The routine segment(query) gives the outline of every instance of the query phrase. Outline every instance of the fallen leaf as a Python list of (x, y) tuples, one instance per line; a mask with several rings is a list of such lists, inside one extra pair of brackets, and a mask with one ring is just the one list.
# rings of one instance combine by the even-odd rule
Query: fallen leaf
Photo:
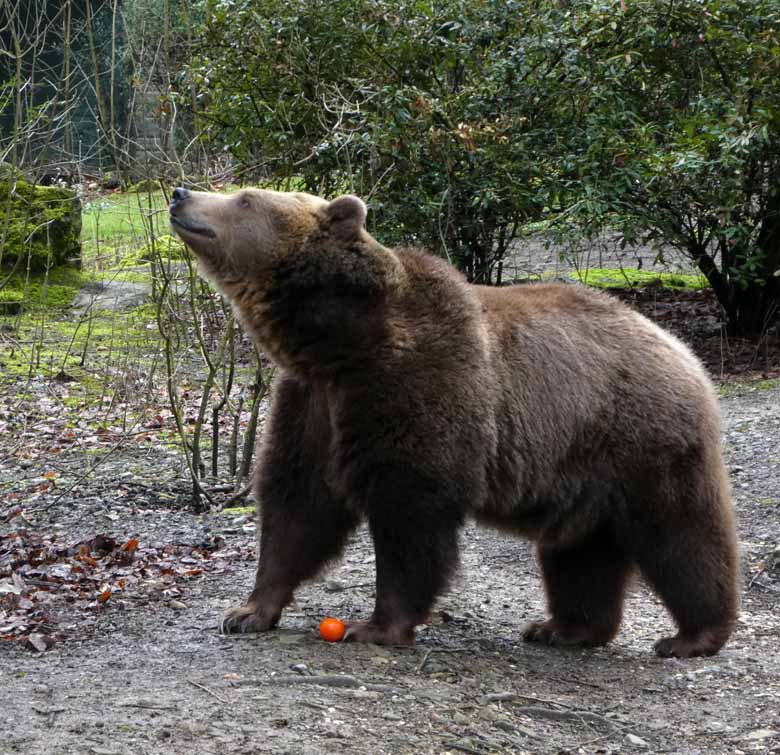
[(139, 539), (130, 539), (122, 546), (122, 550), (126, 552), (131, 553), (136, 550), (139, 544)]

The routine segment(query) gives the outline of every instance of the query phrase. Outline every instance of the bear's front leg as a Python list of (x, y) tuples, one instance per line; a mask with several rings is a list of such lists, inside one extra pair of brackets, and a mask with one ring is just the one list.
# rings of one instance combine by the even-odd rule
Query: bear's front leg
[(222, 633), (240, 633), (266, 631), (277, 624), (284, 608), (292, 599), (295, 590), (301, 582), (314, 577), (327, 561), (338, 556), (359, 519), (331, 490), (324, 478), (329, 435), (327, 407), (323, 399), (308, 386), (281, 374), (277, 384), (268, 425), (265, 429), (257, 471), (256, 493), (259, 502), (260, 548), (255, 585), (245, 605), (227, 610), (221, 624)]
[(338, 502), (315, 495), (308, 489), (309, 496), (303, 496), (299, 485), (291, 484), (291, 488), (286, 495), (273, 498), (261, 504), (261, 527), (260, 550), (255, 585), (245, 605), (229, 609), (221, 622), (221, 633), (239, 633), (262, 632), (272, 628), (278, 623), (283, 609), (292, 599), (295, 590), (300, 583), (315, 576), (326, 562), (338, 556), (357, 521), (356, 517)]
[[(458, 532), (464, 518), (456, 505), (425, 494), (412, 486), (400, 486), (396, 478), (388, 483), (388, 491), (377, 499), (371, 500), (368, 518), (376, 555), (376, 603), (370, 621), (349, 623), (344, 639), (383, 645), (410, 645), (414, 643), (414, 627), (428, 620), (434, 600), (444, 589), (458, 562)], [(388, 494), (393, 487), (397, 488), (394, 493)]]

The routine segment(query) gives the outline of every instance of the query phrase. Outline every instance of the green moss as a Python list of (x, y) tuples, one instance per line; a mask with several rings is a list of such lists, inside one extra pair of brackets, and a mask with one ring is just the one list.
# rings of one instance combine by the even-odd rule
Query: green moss
[(773, 390), (780, 390), (780, 378), (773, 379), (749, 380), (739, 380), (724, 382), (720, 383), (717, 387), (718, 395), (722, 398), (730, 398), (760, 391)]
[[(86, 278), (79, 269), (71, 266), (62, 266), (51, 269), (46, 273), (32, 274), (28, 276), (18, 273), (11, 275), (0, 291), (0, 302), (12, 302), (20, 304), (25, 311), (35, 311), (44, 308), (61, 309), (70, 305), (76, 293)], [(15, 314), (6, 310), (5, 314)]]
[(110, 276), (111, 280), (133, 283), (150, 283), (151, 279), (151, 273), (147, 270), (128, 270), (115, 273), (112, 272)]
[(24, 298), (21, 292), (17, 290), (12, 290), (7, 288), (0, 289), (0, 316), (5, 315), (16, 315), (21, 311), (23, 304)]
[(168, 234), (162, 234), (153, 240), (145, 244), (129, 255), (126, 259), (133, 259), (140, 262), (144, 262), (161, 257), (164, 260), (172, 259), (177, 260), (184, 259), (187, 255), (186, 246), (177, 238)]
[(131, 193), (156, 193), (160, 191), (160, 181), (152, 179), (144, 179), (130, 186), (127, 191)]
[(235, 507), (223, 509), (221, 513), (228, 516), (236, 516), (252, 514), (256, 513), (256, 506), (243, 506), (241, 507)]
[(663, 273), (625, 268), (588, 268), (570, 273), (571, 278), (592, 287), (605, 288), (643, 287), (653, 284), (659, 284), (666, 288), (677, 289), (702, 289), (710, 286), (704, 276), (699, 274)]
[(81, 203), (74, 191), (57, 187), (34, 186), (19, 180), (15, 182), (0, 181), (0, 239), (4, 240), (0, 248), (0, 265), (6, 269), (41, 271), (45, 268), (81, 260)]
[[(75, 381), (69, 385), (70, 400), (94, 403), (95, 397), (104, 395), (108, 384), (115, 390), (123, 385), (123, 370), (147, 372), (154, 362), (159, 349), (159, 338), (154, 321), (154, 308), (150, 303), (129, 312), (116, 312), (92, 309), (81, 319), (74, 319), (70, 313), (62, 314), (48, 308), (26, 308), (20, 317), (0, 317), (0, 324), (14, 329), (14, 338), (0, 342), (0, 374), (11, 378), (35, 375), (52, 378), (62, 370)], [(75, 287), (69, 289), (68, 300), (75, 291)]]
[(554, 221), (553, 219), (547, 219), (543, 220), (528, 223), (523, 226), (523, 234), (527, 236), (544, 234), (549, 230)]

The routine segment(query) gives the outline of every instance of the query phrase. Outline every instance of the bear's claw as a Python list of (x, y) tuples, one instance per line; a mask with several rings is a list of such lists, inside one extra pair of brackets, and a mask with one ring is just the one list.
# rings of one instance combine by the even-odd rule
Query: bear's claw
[(379, 645), (398, 646), (410, 646), (414, 644), (414, 627), (400, 624), (379, 625), (371, 622), (349, 622), (344, 637), (344, 641), (365, 642)]
[(239, 607), (228, 609), (225, 613), (220, 623), (220, 634), (242, 634), (267, 631), (275, 626), (279, 619), (279, 615), (270, 616), (257, 605), (251, 603)]
[[(664, 658), (687, 658), (697, 656), (708, 656), (715, 655), (725, 642), (725, 639), (719, 639), (716, 633), (705, 631), (694, 637), (684, 637), (679, 634), (673, 637), (663, 638), (655, 643), (654, 648), (657, 655)], [(724, 636), (728, 638), (728, 632)]]
[(609, 632), (597, 633), (593, 628), (583, 625), (562, 625), (553, 619), (543, 621), (534, 621), (527, 624), (520, 633), (525, 641), (539, 643), (554, 646), (568, 647), (575, 646), (598, 646), (606, 644), (613, 634)]

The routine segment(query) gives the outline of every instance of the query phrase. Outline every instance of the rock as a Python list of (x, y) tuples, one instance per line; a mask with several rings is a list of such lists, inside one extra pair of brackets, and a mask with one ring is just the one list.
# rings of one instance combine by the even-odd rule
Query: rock
[(144, 179), (130, 186), (128, 191), (136, 193), (142, 193), (155, 192), (159, 190), (161, 183), (159, 180), (149, 179)]
[(638, 747), (647, 747), (648, 743), (644, 740), (636, 735), (630, 733), (626, 735), (626, 741), (633, 746)]
[[(29, 262), (30, 270), (35, 272), (67, 263), (81, 263), (81, 202), (74, 191), (64, 188), (32, 185), (22, 180), (10, 181), (0, 179), (0, 225), (7, 229), (2, 260), (3, 267), (12, 268), (21, 257), (23, 270)], [(5, 211), (10, 214), (6, 224)]]
[(105, 174), (101, 183), (101, 188), (105, 190), (110, 190), (119, 189), (121, 186), (121, 182), (119, 178), (110, 173)]
[(373, 700), (377, 700), (381, 698), (382, 694), (376, 691), (360, 688), (353, 693), (353, 697), (357, 699)]
[(751, 741), (760, 741), (778, 736), (780, 732), (770, 729), (756, 729), (743, 737), (744, 740)]
[(301, 643), (307, 641), (309, 638), (309, 634), (290, 632), (282, 633), (280, 632), (276, 637), (277, 642), (283, 645), (292, 645)]
[(73, 303), (73, 312), (82, 315), (91, 309), (102, 309), (114, 311), (124, 311), (136, 308), (145, 302), (151, 292), (151, 285), (146, 283), (138, 283), (120, 280), (111, 280), (107, 281), (91, 281), (80, 289)]

